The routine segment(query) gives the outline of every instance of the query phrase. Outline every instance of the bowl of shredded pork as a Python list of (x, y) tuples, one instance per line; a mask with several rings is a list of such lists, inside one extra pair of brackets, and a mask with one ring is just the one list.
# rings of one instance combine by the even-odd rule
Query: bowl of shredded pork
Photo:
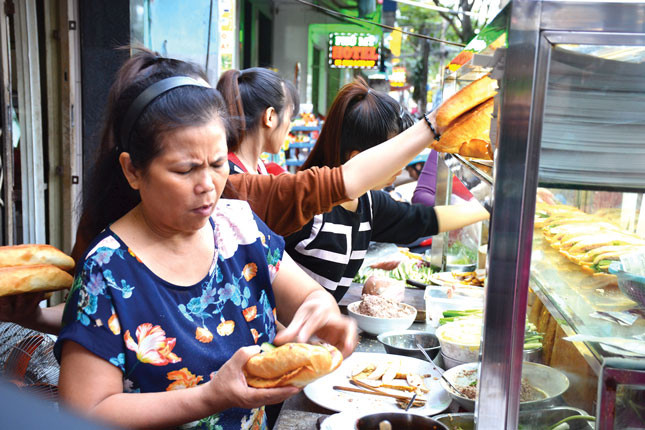
[(416, 318), (417, 311), (413, 306), (394, 300), (384, 297), (364, 294), (361, 301), (350, 303), (347, 307), (349, 316), (355, 319), (359, 328), (364, 331), (374, 335), (378, 335), (385, 332), (393, 330), (404, 330), (410, 327)]

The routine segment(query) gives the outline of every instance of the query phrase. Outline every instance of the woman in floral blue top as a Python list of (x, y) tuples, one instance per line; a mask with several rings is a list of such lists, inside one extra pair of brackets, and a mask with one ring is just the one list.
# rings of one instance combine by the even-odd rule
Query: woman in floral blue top
[[(351, 320), (341, 316), (333, 297), (300, 270), (284, 251), (284, 243), (241, 201), (220, 199), (228, 174), (225, 108), (219, 94), (191, 72), (191, 65), (140, 51), (127, 61), (118, 73), (109, 97), (108, 115), (103, 138), (113, 140), (114, 151), (99, 157), (93, 179), (105, 183), (104, 191), (94, 196), (91, 205), (108, 213), (105, 230), (93, 241), (78, 272), (63, 316), (63, 326), (55, 350), (61, 364), (59, 387), (63, 400), (93, 416), (126, 428), (147, 428), (266, 429), (264, 405), (278, 403), (299, 391), (293, 387), (258, 389), (248, 387), (241, 369), (263, 342), (307, 341), (313, 334), (333, 344), (348, 356), (356, 345), (356, 329)], [(288, 325), (276, 336), (275, 318)]]

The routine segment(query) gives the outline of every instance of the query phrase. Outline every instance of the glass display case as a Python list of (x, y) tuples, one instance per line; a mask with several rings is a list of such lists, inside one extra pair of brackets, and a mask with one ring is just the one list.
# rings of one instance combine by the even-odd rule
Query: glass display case
[(514, 0), (506, 6), (507, 43), (487, 69), (499, 83), (491, 137), (496, 151), (489, 181), (458, 156), (444, 155), (449, 171), (477, 185), (488, 184), (492, 192), (478, 197), (482, 202), (492, 200), (493, 211), (490, 223), (484, 320), (475, 421), (478, 429), (525, 428), (525, 393), (532, 390), (525, 373), (529, 366), (522, 362), (526, 320), (535, 323), (543, 334), (543, 380), (565, 377), (566, 385), (558, 392), (549, 392), (549, 383), (533, 393), (554, 401), (541, 404), (533, 413), (543, 417), (555, 407), (569, 406), (596, 418), (596, 428), (645, 428), (645, 285), (627, 289), (612, 272), (621, 255), (645, 250), (645, 3)]

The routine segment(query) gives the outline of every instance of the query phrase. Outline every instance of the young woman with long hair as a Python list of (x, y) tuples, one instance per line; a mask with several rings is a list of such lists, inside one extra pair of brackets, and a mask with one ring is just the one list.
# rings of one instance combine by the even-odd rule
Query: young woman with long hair
[(268, 173), (264, 164), (260, 159), (260, 154), (264, 152), (277, 154), (284, 143), (290, 127), (291, 119), (297, 114), (299, 106), (299, 98), (297, 90), (290, 81), (281, 78), (277, 73), (265, 68), (251, 68), (242, 70), (229, 70), (223, 73), (218, 82), (217, 88), (223, 96), (234, 125), (228, 138), (230, 173)]
[[(462, 227), (488, 218), (489, 214), (482, 206), (476, 203), (456, 206), (431, 207), (397, 202), (380, 189), (392, 184), (399, 171), (387, 176), (383, 175), (383, 181), (361, 196), (341, 204), (327, 213), (317, 215), (298, 232), (285, 237), (287, 252), (305, 271), (333, 294), (338, 302), (342, 298), (360, 268), (370, 241), (397, 243), (409, 243), (419, 238)], [(390, 139), (409, 128), (417, 128), (412, 119), (396, 101), (387, 95), (369, 88), (361, 78), (342, 88), (332, 104), (319, 137), (308, 158), (303, 165), (303, 169), (326, 166), (335, 167), (347, 162), (384, 141)], [(376, 171), (387, 168), (385, 164), (375, 164), (369, 168)]]

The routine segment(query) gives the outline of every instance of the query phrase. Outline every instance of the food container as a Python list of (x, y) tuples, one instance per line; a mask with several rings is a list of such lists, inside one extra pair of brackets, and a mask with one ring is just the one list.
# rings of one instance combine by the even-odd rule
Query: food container
[[(543, 392), (546, 397), (534, 400), (520, 402), (520, 410), (530, 410), (545, 408), (553, 406), (561, 402), (561, 395), (569, 388), (569, 380), (563, 373), (558, 370), (548, 366), (540, 364), (528, 362), (523, 362), (522, 371), (522, 379), (526, 379), (528, 383), (539, 391)], [(454, 367), (444, 372), (444, 377), (458, 387), (466, 387), (476, 380), (478, 371), (467, 376), (463, 375), (463, 371), (477, 370), (480, 363), (474, 362)], [(442, 386), (458, 404), (468, 411), (474, 411), (475, 401), (467, 397), (460, 393), (456, 393), (442, 378), (440, 382)]]
[[(447, 369), (460, 364), (476, 361), (478, 360), (483, 322), (480, 317), (469, 317), (444, 324), (437, 329), (436, 334), (441, 345), (441, 353)], [(542, 346), (541, 348), (525, 349), (523, 352), (524, 361), (539, 363), (542, 361)]]
[(408, 309), (410, 313), (404, 317), (398, 318), (381, 318), (363, 315), (357, 312), (358, 307), (362, 301), (357, 301), (347, 305), (348, 315), (355, 319), (359, 328), (365, 332), (375, 335), (394, 330), (404, 330), (409, 328), (415, 320), (417, 312), (415, 308), (407, 304), (401, 303), (400, 305)]
[(523, 357), (524, 361), (532, 362), (537, 363), (542, 363), (542, 356), (543, 348), (541, 347), (539, 348), (529, 349), (525, 349), (523, 352)]
[(387, 421), (391, 424), (391, 429), (400, 430), (417, 430), (421, 429), (428, 430), (450, 430), (445, 425), (435, 419), (420, 415), (404, 412), (390, 412), (386, 413), (379, 413), (366, 415), (358, 419), (356, 426), (356, 430), (379, 430), (382, 422)]
[(441, 346), (441, 351), (444, 356), (457, 361), (464, 362), (470, 362), (477, 361), (478, 357), (481, 338), (482, 324), (482, 318), (475, 318), (466, 318), (445, 324), (436, 329), (436, 334)]
[(376, 337), (384, 346), (387, 353), (409, 356), (425, 360), (425, 357), (415, 344), (419, 343), (432, 360), (438, 354), (440, 347), (438, 340), (435, 334), (427, 332), (414, 330), (395, 330), (380, 334)]
[(471, 272), (477, 269), (477, 263), (471, 263), (469, 264), (446, 264), (445, 269), (446, 267), (446, 271), (453, 272)]
[(427, 286), (424, 293), (425, 306), (426, 310), (426, 323), (434, 327), (437, 327), (444, 311), (449, 310), (483, 309), (484, 297), (484, 289), (480, 287), (468, 286)]
[[(563, 419), (576, 416), (584, 416), (589, 415), (581, 409), (564, 406), (552, 407), (552, 408), (527, 411), (521, 411), (519, 415), (519, 424), (523, 429), (540, 430), (550, 428)], [(446, 425), (449, 429), (474, 430), (474, 413), (449, 413), (435, 416), (434, 418)], [(584, 419), (575, 419), (567, 422), (570, 430), (591, 430), (594, 428), (590, 422)]]
[(467, 363), (467, 362), (462, 361), (454, 359), (443, 354), (443, 352), (440, 354), (444, 364), (443, 368), (446, 370)]

